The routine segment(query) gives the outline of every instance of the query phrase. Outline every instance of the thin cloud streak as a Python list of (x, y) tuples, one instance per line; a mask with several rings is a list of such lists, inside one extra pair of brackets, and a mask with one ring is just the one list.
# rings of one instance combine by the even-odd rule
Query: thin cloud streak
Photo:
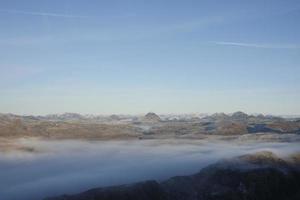
[[(51, 44), (55, 44), (70, 43), (78, 41), (106, 42), (119, 41), (141, 40), (156, 37), (160, 37), (163, 35), (178, 33), (177, 34), (188, 32), (190, 32), (204, 28), (207, 28), (208, 26), (221, 23), (225, 21), (224, 17), (217, 16), (213, 17), (210, 17), (198, 19), (191, 21), (187, 21), (179, 23), (172, 24), (167, 26), (154, 26), (149, 28), (145, 26), (141, 28), (136, 31), (127, 30), (122, 32), (121, 30), (117, 32), (103, 32), (103, 26), (102, 28), (102, 32), (98, 32), (94, 31), (90, 33), (84, 34), (77, 34), (72, 33), (72, 35), (49, 35), (37, 37), (37, 36), (33, 37), (13, 38), (0, 39), (0, 45), (33, 45), (44, 44), (42, 45)], [(113, 16), (116, 18), (122, 18), (122, 16)], [(89, 18), (94, 18), (91, 16), (86, 16)], [(2, 11), (0, 8), (0, 12)], [(130, 17), (131, 15), (127, 15)]]
[(88, 18), (89, 16), (72, 15), (68, 14), (55, 13), (41, 12), (32, 12), (28, 11), (14, 10), (5, 10), (1, 9), (0, 12), (4, 13), (15, 14), (29, 15), (38, 16), (56, 17), (67, 18)]
[(265, 44), (249, 43), (231, 42), (226, 42), (223, 41), (219, 42), (212, 42), (217, 45), (228, 46), (236, 46), (241, 47), (256, 48), (273, 49), (299, 49), (300, 47), (299, 45), (285, 44)]

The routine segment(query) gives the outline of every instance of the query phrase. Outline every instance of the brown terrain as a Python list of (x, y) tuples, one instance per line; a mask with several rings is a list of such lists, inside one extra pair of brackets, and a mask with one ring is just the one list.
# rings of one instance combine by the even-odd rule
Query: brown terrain
[(238, 135), (260, 133), (273, 133), (282, 134), (291, 133), (296, 134), (300, 133), (300, 119), (287, 119), (276, 117), (259, 115), (257, 116), (248, 115), (241, 112), (237, 112), (231, 115), (222, 114), (216, 114), (200, 118), (195, 117), (186, 119), (162, 119), (154, 113), (149, 113), (144, 116), (119, 116), (115, 115), (109, 116), (83, 116), (78, 114), (68, 113), (60, 115), (36, 116), (21, 116), (9, 114), (0, 114), (0, 137), (42, 137), (52, 139), (104, 139), (133, 139), (166, 138), (201, 138), (207, 135)]

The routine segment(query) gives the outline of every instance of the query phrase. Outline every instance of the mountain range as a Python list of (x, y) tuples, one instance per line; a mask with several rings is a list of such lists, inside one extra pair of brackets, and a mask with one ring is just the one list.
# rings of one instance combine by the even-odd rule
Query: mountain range
[(99, 139), (128, 139), (133, 138), (140, 139), (163, 138), (201, 138), (208, 135), (237, 135), (261, 133), (265, 133), (284, 134), (288, 133), (293, 134), (300, 134), (300, 118), (284, 118), (275, 116), (255, 115), (251, 115), (241, 112), (236, 112), (232, 114), (217, 113), (212, 115), (208, 115), (200, 117), (194, 116), (176, 118), (161, 116), (154, 113), (148, 113), (144, 116), (120, 115), (101, 116), (87, 115), (82, 115), (75, 113), (66, 113), (58, 115), (34, 116), (23, 116), (11, 114), (0, 114), (0, 137), (22, 137), (27, 136), (53, 138), (76, 138)]

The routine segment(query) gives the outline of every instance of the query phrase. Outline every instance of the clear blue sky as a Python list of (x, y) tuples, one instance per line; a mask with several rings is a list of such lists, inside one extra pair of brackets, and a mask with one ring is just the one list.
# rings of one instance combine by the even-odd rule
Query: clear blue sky
[(241, 1), (197, 0), (193, 1), (157, 0), (121, 0), (117, 1), (111, 0), (104, 1), (38, 0), (0, 0), (0, 112), (9, 112), (21, 114), (41, 114), (71, 112), (99, 114), (120, 113), (142, 113), (150, 111), (159, 113), (222, 112), (233, 112), (239, 110), (251, 113), (300, 114), (300, 0), (257, 0)]

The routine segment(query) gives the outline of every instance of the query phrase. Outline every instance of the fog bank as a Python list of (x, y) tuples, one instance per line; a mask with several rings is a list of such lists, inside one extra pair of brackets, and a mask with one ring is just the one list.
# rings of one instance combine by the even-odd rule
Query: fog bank
[(277, 154), (282, 155), (300, 151), (300, 146), (298, 142), (262, 142), (256, 141), (248, 142), (244, 142), (217, 140), (201, 140), (197, 141), (189, 140), (165, 140), (161, 141), (155, 140), (125, 141), (75, 141), (71, 140), (57, 141), (48, 141), (36, 139), (21, 139), (15, 142), (15, 144), (21, 146), (20, 150), (0, 151), (0, 200), (35, 200), (50, 196), (60, 195), (66, 193), (77, 193), (95, 187), (130, 183), (148, 179), (162, 180), (177, 175), (186, 175), (196, 173), (202, 168), (220, 159), (227, 158), (243, 154), (266, 150), (272, 151)]

